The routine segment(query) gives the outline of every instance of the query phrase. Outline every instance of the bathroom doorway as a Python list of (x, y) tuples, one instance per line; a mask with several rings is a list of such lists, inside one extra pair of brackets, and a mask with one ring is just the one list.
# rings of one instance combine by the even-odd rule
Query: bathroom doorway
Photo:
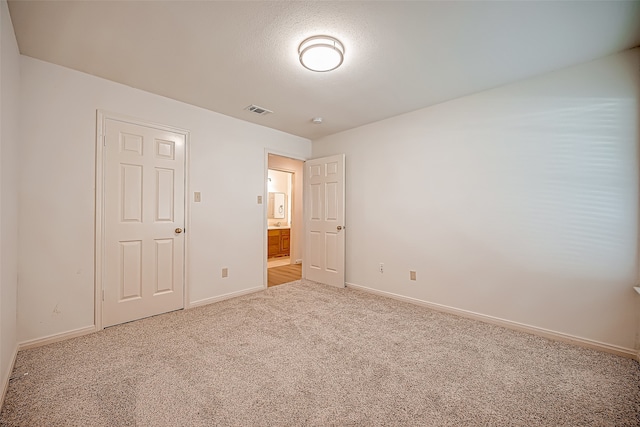
[(303, 219), (303, 180), (304, 162), (302, 161), (269, 153), (268, 157), (266, 210), (267, 214), (267, 286), (269, 287), (301, 279), (302, 273), (303, 235), (302, 231)]

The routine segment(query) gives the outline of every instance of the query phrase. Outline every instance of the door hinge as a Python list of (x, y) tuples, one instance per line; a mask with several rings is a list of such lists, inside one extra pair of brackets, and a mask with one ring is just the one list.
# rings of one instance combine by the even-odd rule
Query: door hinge
[(105, 299), (105, 291), (103, 288), (102, 293), (102, 301), (106, 300)]
[(103, 146), (107, 147), (106, 146), (106, 134), (104, 135), (102, 135)]

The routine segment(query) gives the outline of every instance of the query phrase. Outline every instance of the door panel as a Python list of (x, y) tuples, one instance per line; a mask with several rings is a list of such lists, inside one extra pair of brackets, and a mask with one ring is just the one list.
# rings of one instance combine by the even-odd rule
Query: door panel
[(104, 175), (104, 231), (103, 326), (105, 327), (182, 308), (184, 303), (184, 234), (175, 231), (184, 227), (185, 155), (185, 135), (110, 119), (105, 119)]
[(315, 281), (343, 288), (345, 284), (345, 269), (344, 265), (345, 243), (345, 211), (344, 154), (305, 161), (305, 211), (306, 253), (304, 266), (305, 278)]
[(142, 222), (142, 167), (138, 165), (121, 164), (121, 176), (122, 190), (121, 190), (122, 222)]
[(338, 217), (338, 202), (337, 198), (338, 194), (337, 183), (335, 182), (331, 182), (326, 184), (326, 198), (325, 209), (326, 207), (325, 219), (328, 221), (337, 221)]
[(156, 257), (155, 261), (156, 271), (155, 277), (156, 285), (154, 296), (161, 293), (173, 291), (174, 287), (173, 265), (174, 263), (174, 239), (155, 239), (155, 253)]
[(325, 257), (326, 261), (326, 271), (337, 272), (339, 268), (337, 257), (337, 253), (339, 252), (338, 243), (339, 245), (339, 238), (337, 232), (327, 232), (325, 235), (325, 247), (326, 253)]
[(310, 193), (311, 204), (310, 207), (310, 219), (314, 221), (319, 221), (322, 219), (321, 214), (322, 203), (321, 202), (321, 184), (317, 183), (312, 183), (314, 184), (310, 184), (310, 191), (307, 192)]
[(121, 276), (120, 278), (121, 286), (118, 287), (120, 291), (118, 301), (123, 301), (142, 297), (142, 241), (123, 241), (118, 243), (120, 244), (120, 266)]
[(174, 179), (174, 171), (170, 169), (156, 168), (156, 199), (155, 203), (156, 207), (156, 222), (165, 222), (163, 221), (173, 222), (174, 216), (174, 188), (175, 184)]

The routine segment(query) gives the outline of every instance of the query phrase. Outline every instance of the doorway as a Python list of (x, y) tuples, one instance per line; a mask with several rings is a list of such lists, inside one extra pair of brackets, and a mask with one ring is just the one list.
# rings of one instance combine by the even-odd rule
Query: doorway
[(301, 279), (302, 275), (303, 249), (303, 179), (304, 165), (303, 161), (268, 153), (268, 158), (266, 187), (267, 187), (266, 210), (267, 222), (267, 257), (266, 261), (267, 273), (267, 288)]
[(98, 116), (96, 217), (96, 325), (101, 328), (183, 308), (184, 304), (185, 237), (183, 231), (185, 226), (186, 210), (185, 201), (187, 131), (149, 124), (134, 119), (118, 117), (99, 112)]

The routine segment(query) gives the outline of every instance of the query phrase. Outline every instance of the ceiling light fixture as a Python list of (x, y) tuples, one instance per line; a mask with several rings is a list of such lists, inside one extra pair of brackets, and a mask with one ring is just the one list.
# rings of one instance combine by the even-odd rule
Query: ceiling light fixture
[(313, 36), (303, 41), (298, 48), (300, 62), (306, 68), (312, 71), (319, 72), (325, 72), (333, 70), (339, 67), (342, 63), (344, 59), (344, 45), (338, 40), (329, 36)]

